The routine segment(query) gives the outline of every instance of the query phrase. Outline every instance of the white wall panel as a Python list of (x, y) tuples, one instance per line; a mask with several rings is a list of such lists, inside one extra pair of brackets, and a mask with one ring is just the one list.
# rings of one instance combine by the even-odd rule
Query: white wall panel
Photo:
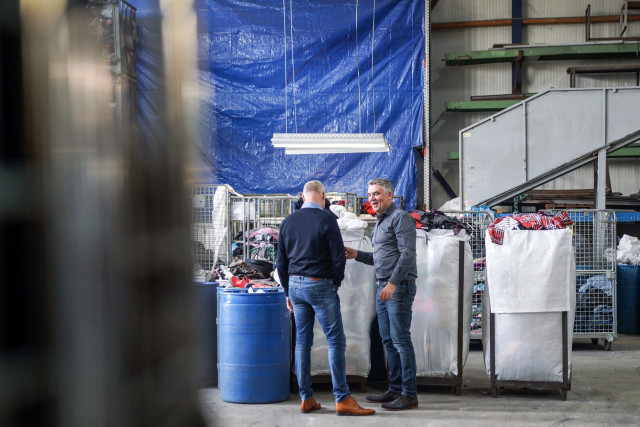
[[(536, 93), (553, 88), (566, 88), (570, 87), (570, 75), (566, 72), (567, 68), (577, 66), (602, 65), (640, 65), (640, 59), (610, 59), (594, 61), (584, 60), (560, 61), (525, 61), (523, 67), (523, 91)], [(636, 73), (617, 73), (615, 74), (581, 74), (576, 76), (576, 88), (604, 87), (623, 87), (636, 86)]]
[(610, 177), (611, 181), (612, 191), (616, 192), (620, 192), (625, 196), (640, 192), (640, 158), (622, 158), (620, 159), (609, 159), (608, 161)]
[[(431, 40), (432, 136), (432, 167), (439, 170), (454, 190), (459, 191), (458, 161), (447, 161), (447, 152), (458, 151), (458, 130), (487, 117), (491, 113), (445, 113), (445, 101), (467, 101), (471, 95), (488, 95), (511, 93), (511, 63), (506, 63), (450, 67), (446, 67), (443, 60), (446, 53), (461, 51), (490, 49), (494, 44), (511, 42), (511, 27), (483, 27), (433, 31)], [(523, 92), (537, 92), (553, 88), (570, 87), (570, 77), (565, 70), (572, 66), (630, 64), (640, 64), (640, 48), (638, 59), (545, 61), (525, 60), (523, 67)], [(511, 0), (440, 0), (431, 13), (432, 23), (501, 19), (511, 18)], [(525, 18), (544, 18), (584, 16), (586, 6), (591, 4), (591, 16), (618, 15), (623, 0), (523, 0), (523, 14)], [(585, 42), (585, 25), (581, 24), (561, 25), (523, 25), (523, 42), (533, 44), (576, 44)], [(608, 164), (613, 191), (628, 195), (640, 191), (640, 159), (609, 159)], [(636, 86), (635, 73), (577, 75), (576, 88)], [(540, 187), (544, 189), (570, 189), (593, 188), (593, 165), (587, 165)], [(591, 37), (617, 37), (618, 23), (591, 24)], [(436, 181), (432, 179), (432, 199), (434, 207), (438, 207), (450, 198)], [(640, 22), (631, 22), (624, 36), (640, 37)]]
[(590, 189), (594, 188), (594, 167), (592, 163), (584, 166), (556, 179), (551, 181), (536, 188), (536, 189), (555, 190), (565, 190), (586, 189)]
[(523, 0), (523, 14), (527, 17), (537, 18), (542, 17), (559, 17), (584, 16), (587, 6), (591, 4), (591, 16), (602, 15), (618, 15), (622, 4), (622, 0)]
[(471, 50), (485, 50), (497, 43), (508, 43), (511, 39), (510, 27), (495, 27), (491, 28), (476, 28), (457, 30), (445, 30), (433, 32), (432, 37), (431, 70), (432, 104), (432, 123), (445, 111), (445, 101), (468, 101), (471, 95), (486, 95), (511, 93), (511, 63), (502, 63), (453, 67), (447, 67), (444, 62), (445, 54), (451, 52)]
[[(432, 147), (432, 168), (439, 171), (443, 176), (447, 182), (458, 195), (459, 191), (459, 162), (456, 160), (448, 160), (448, 152), (459, 152), (459, 130), (490, 116), (493, 112), (467, 112), (463, 113), (455, 112), (449, 112), (442, 115), (437, 121), (432, 128), (432, 140), (434, 145)], [(434, 208), (439, 208), (442, 204), (450, 199), (447, 193), (435, 179), (431, 179), (432, 193), (432, 204)]]
[(445, 22), (466, 21), (511, 18), (511, 0), (440, 0), (431, 13), (431, 18), (432, 22)]
[[(625, 158), (619, 159), (611, 158), (607, 161), (609, 169), (612, 191), (616, 193), (622, 193), (623, 197), (640, 191), (640, 159), (632, 158)], [(588, 164), (580, 168), (541, 186), (536, 189), (559, 190), (591, 189), (594, 188), (594, 169), (593, 164)]]
[[(586, 42), (585, 35), (586, 24), (563, 24), (561, 25), (527, 25), (523, 26), (523, 42), (531, 44), (577, 44)], [(618, 29), (618, 22), (614, 23), (603, 23), (591, 24), (591, 38), (611, 38), (619, 36)], [(629, 22), (624, 37), (640, 37), (640, 22)]]

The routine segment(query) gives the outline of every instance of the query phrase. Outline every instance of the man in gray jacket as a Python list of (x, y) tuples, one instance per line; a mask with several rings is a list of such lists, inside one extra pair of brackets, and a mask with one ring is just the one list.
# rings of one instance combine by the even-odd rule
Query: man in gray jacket
[(389, 369), (389, 389), (377, 396), (367, 396), (367, 401), (381, 403), (383, 408), (390, 410), (400, 410), (418, 408), (417, 393), (416, 366), (415, 354), (410, 333), (413, 303), (416, 292), (415, 280), (417, 276), (415, 220), (406, 212), (396, 207), (393, 200), (393, 185), (388, 179), (373, 179), (368, 182), (368, 197), (378, 220), (372, 233), (373, 252), (362, 252), (345, 246), (346, 257), (375, 267), (377, 289), (376, 306), (381, 338), (386, 349)]

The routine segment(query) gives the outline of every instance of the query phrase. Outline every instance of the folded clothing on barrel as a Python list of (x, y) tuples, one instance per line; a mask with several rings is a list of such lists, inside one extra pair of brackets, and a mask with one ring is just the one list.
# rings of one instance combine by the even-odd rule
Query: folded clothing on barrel
[(246, 275), (241, 279), (235, 276), (232, 276), (229, 281), (232, 286), (238, 288), (251, 288), (255, 289), (262, 288), (277, 288), (277, 284), (268, 284), (257, 282), (252, 282)]

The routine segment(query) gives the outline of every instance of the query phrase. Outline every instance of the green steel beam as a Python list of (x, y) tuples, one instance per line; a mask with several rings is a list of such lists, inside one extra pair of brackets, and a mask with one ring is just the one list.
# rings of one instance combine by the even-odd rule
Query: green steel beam
[(496, 100), (486, 101), (470, 101), (450, 102), (446, 102), (446, 111), (498, 111), (509, 107), (521, 101), (522, 100)]
[(453, 66), (505, 62), (512, 62), (517, 59), (519, 50), (523, 51), (523, 57), (541, 60), (586, 59), (596, 59), (637, 57), (640, 50), (639, 42), (613, 42), (608, 43), (568, 45), (558, 46), (523, 46), (519, 48), (508, 48), (477, 51), (464, 51), (445, 54), (446, 66)]
[(640, 157), (640, 144), (635, 143), (620, 149), (612, 153), (608, 154), (608, 158), (615, 157), (613, 158), (620, 157)]

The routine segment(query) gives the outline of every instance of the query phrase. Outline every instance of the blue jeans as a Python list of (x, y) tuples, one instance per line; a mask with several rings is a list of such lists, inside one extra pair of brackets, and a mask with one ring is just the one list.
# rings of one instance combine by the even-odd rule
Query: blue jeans
[(410, 330), (412, 315), (412, 306), (416, 292), (415, 281), (405, 282), (396, 285), (396, 289), (390, 301), (382, 302), (379, 297), (380, 292), (387, 282), (377, 282), (376, 307), (379, 325), (379, 331), (386, 350), (389, 370), (389, 390), (412, 397), (417, 397), (416, 362), (414, 348), (412, 343)]
[(303, 401), (314, 396), (311, 386), (310, 363), (310, 352), (314, 336), (313, 331), (315, 315), (317, 316), (328, 342), (328, 360), (331, 373), (333, 389), (336, 402), (340, 402), (348, 398), (350, 394), (346, 379), (346, 369), (345, 356), (346, 340), (343, 328), (338, 290), (331, 279), (313, 280), (299, 276), (289, 276), (289, 298), (293, 306), (296, 328), (295, 367), (300, 396)]

